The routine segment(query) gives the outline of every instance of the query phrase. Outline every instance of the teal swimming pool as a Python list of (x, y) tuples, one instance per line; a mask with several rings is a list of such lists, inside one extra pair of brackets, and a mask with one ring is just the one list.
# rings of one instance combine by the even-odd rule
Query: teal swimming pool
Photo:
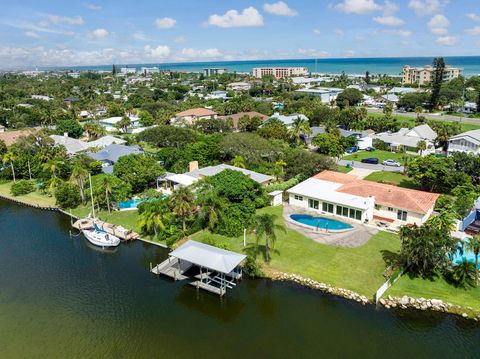
[(345, 230), (353, 228), (353, 226), (338, 220), (322, 217), (315, 217), (310, 215), (302, 214), (293, 214), (289, 217), (293, 220), (302, 224), (317, 228), (318, 229), (324, 229), (336, 231), (337, 230)]

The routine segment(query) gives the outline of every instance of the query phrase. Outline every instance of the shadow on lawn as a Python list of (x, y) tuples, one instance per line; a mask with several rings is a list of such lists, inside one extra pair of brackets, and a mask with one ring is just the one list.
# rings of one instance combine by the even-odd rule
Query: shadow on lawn
[[(254, 244), (249, 244), (248, 246), (243, 249), (243, 251), (246, 255), (251, 256), (256, 259), (259, 254), (262, 255), (264, 261), (266, 262), (266, 246), (264, 245), (259, 244), (258, 246)], [(280, 251), (276, 249), (269, 247), (270, 261), (271, 259), (272, 254), (280, 255)]]

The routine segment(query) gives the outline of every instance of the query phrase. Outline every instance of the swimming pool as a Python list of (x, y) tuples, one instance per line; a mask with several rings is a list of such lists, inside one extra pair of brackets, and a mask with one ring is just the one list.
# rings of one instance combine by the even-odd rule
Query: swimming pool
[(139, 204), (147, 200), (145, 199), (130, 199), (130, 200), (119, 202), (119, 209), (121, 210), (136, 209)]
[(354, 227), (338, 220), (321, 217), (315, 217), (310, 215), (302, 214), (293, 214), (289, 217), (293, 220), (302, 224), (310, 226), (315, 228), (333, 230), (331, 231), (346, 230)]
[[(461, 249), (460, 247), (452, 258), (452, 262), (456, 264), (459, 264), (465, 260), (469, 261), (470, 262), (475, 263), (475, 257), (474, 253), (466, 250), (462, 247)], [(464, 243), (468, 241), (468, 239), (464, 239), (463, 242)], [(479, 269), (480, 267), (480, 262), (479, 264)]]

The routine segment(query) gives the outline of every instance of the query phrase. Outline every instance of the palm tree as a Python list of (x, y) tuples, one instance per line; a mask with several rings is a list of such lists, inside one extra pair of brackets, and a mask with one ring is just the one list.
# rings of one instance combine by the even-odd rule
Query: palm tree
[(86, 159), (83, 155), (79, 155), (74, 159), (74, 163), (70, 179), (72, 181), (76, 181), (79, 187), (82, 201), (82, 205), (85, 206), (86, 202), (85, 191), (85, 180), (88, 176), (89, 173), (88, 166)]
[(113, 190), (112, 185), (112, 177), (108, 176), (104, 176), (101, 183), (105, 190), (105, 194), (106, 198), (108, 212), (109, 214), (111, 213), (110, 202), (110, 195), (111, 195)]
[(299, 145), (301, 137), (302, 134), (307, 135), (305, 134), (310, 134), (312, 133), (308, 120), (298, 117), (294, 119), (289, 131), (290, 138), (294, 139), (296, 144)]
[(480, 273), (479, 275), (479, 265), (480, 245), (480, 236), (475, 236), (471, 238), (464, 244), (466, 250), (473, 252), (473, 253), (475, 257), (476, 279), (476, 284), (478, 287)]
[(181, 217), (182, 223), (182, 227), (184, 233), (186, 230), (186, 220), (187, 216), (193, 212), (194, 208), (194, 196), (190, 188), (186, 187), (181, 187), (173, 192), (170, 198), (172, 205), (172, 209), (175, 214)]
[(242, 168), (245, 169), (246, 167), (245, 163), (243, 162), (245, 161), (243, 157), (241, 156), (235, 156), (232, 160), (231, 162), (234, 167)]
[(281, 159), (277, 161), (276, 162), (275, 164), (279, 170), (282, 178), (284, 175), (284, 167), (288, 165), (287, 164), (284, 160)]
[(159, 230), (164, 230), (165, 228), (164, 220), (165, 208), (153, 202), (151, 202), (139, 216), (138, 220), (138, 224), (140, 228), (143, 232), (148, 233), (154, 232), (155, 236), (157, 236)]
[(201, 191), (198, 196), (198, 203), (200, 207), (200, 211), (199, 215), (203, 222), (206, 223), (206, 228), (212, 231), (220, 220), (221, 213), (220, 210), (223, 206), (223, 203), (220, 197), (216, 195), (212, 189), (208, 189), (205, 191)]
[(15, 161), (16, 157), (16, 156), (12, 150), (7, 150), (7, 151), (3, 156), (3, 163), (5, 164), (9, 163), (11, 167), (13, 179), (14, 183), (16, 181), (15, 172), (13, 162)]
[(451, 272), (452, 279), (458, 286), (463, 287), (467, 285), (471, 286), (475, 286), (476, 281), (475, 279), (476, 271), (473, 263), (465, 259), (461, 263), (454, 266)]
[(417, 151), (419, 151), (421, 157), (423, 154), (423, 150), (424, 152), (427, 148), (427, 142), (424, 140), (419, 140), (417, 144)]
[(50, 173), (50, 176), (51, 174), (49, 189), (52, 193), (54, 189), (57, 185), (60, 180), (57, 175), (60, 166), (64, 164), (63, 160), (56, 158), (54, 158), (47, 161), (47, 162), (43, 164), (43, 170)]
[(258, 244), (262, 237), (266, 238), (265, 239), (265, 258), (267, 262), (270, 260), (269, 252), (270, 242), (273, 249), (277, 238), (276, 231), (279, 230), (286, 232), (285, 227), (276, 223), (277, 215), (265, 213), (265, 214), (256, 215), (253, 228), (256, 234), (256, 246), (258, 249)]

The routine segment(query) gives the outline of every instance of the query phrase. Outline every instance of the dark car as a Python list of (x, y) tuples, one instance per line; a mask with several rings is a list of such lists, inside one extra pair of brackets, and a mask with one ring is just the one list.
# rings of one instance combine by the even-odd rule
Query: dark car
[(376, 150), (374, 147), (367, 147), (365, 150), (369, 152), (372, 152)]
[(361, 160), (362, 163), (373, 164), (378, 164), (379, 162), (378, 158), (373, 157), (371, 158), (366, 158)]
[(359, 151), (359, 147), (358, 146), (354, 146), (348, 149), (347, 150), (346, 152), (349, 154), (351, 154)]

